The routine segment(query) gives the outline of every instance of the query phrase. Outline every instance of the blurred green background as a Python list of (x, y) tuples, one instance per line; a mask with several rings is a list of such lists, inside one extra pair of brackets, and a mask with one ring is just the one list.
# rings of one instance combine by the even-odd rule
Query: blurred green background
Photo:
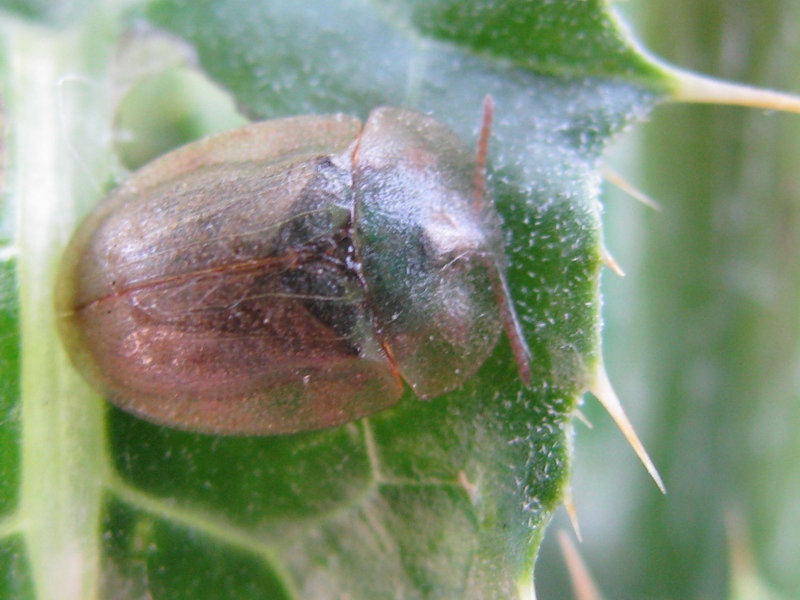
[[(800, 117), (739, 108), (668, 105), (656, 109), (651, 120), (620, 142), (610, 158), (612, 166), (663, 206), (658, 213), (608, 187), (605, 199), (606, 244), (628, 275), (622, 280), (608, 270), (604, 276), (605, 357), (611, 379), (667, 485), (668, 494), (662, 497), (608, 418), (591, 398), (583, 408), (595, 430), (577, 424), (573, 489), (584, 541), (580, 549), (606, 599), (800, 598), (800, 362), (798, 358), (800, 294)], [(643, 43), (656, 54), (681, 67), (735, 81), (800, 93), (800, 3), (795, 0), (651, 0), (618, 4)], [(555, 529), (570, 527), (562, 513), (549, 532), (536, 570), (539, 600), (573, 598), (556, 542)], [(750, 591), (733, 584), (729, 555), (732, 536), (738, 545), (752, 543), (759, 582)]]

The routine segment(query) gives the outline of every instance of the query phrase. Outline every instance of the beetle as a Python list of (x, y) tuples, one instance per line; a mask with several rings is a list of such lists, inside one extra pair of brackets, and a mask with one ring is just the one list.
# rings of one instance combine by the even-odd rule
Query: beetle
[(373, 110), (364, 124), (347, 115), (301, 116), (256, 123), (191, 143), (145, 165), (99, 204), (74, 234), (61, 265), (56, 292), (59, 331), (74, 365), (96, 389), (118, 406), (151, 421), (178, 428), (217, 434), (270, 435), (331, 427), (375, 413), (400, 401), (406, 382), (421, 400), (435, 397), (461, 386), (489, 356), (505, 328), (515, 355), (521, 380), (530, 382), (529, 352), (507, 290), (500, 220), (487, 193), (484, 173), (493, 110), (487, 97), (476, 159), (457, 134), (427, 115), (387, 106)]

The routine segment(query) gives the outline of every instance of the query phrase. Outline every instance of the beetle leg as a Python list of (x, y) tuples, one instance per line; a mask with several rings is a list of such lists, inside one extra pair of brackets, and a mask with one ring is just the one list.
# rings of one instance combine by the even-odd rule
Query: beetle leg
[(385, 340), (381, 339), (380, 342), (382, 350), (388, 362), (389, 367), (393, 375), (398, 382), (403, 386), (404, 379), (401, 372), (396, 358), (389, 344)]
[(506, 279), (499, 265), (495, 262), (490, 268), (492, 283), (500, 310), (502, 322), (510, 343), (517, 365), (520, 378), (526, 385), (530, 385), (532, 376), (530, 367), (531, 353), (525, 338), (511, 298)]
[[(501, 313), (501, 318), (515, 358), (520, 378), (526, 385), (530, 385), (531, 379), (531, 370), (530, 366), (531, 354), (514, 307), (502, 267), (497, 261), (485, 256), (491, 274), (492, 284)], [(494, 101), (490, 94), (484, 98), (482, 122), (476, 151), (474, 184), (475, 192), (474, 205), (478, 215), (485, 214), (487, 201), (486, 171), (489, 143), (494, 110)]]

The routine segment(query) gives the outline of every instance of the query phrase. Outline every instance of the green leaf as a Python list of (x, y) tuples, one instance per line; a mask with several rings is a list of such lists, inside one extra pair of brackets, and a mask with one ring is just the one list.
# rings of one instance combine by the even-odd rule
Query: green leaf
[(605, 77), (621, 75), (630, 79), (643, 78), (656, 87), (662, 84), (663, 75), (650, 59), (641, 54), (602, 0), (592, 0), (581, 2), (522, 2), (511, 0), (412, 0), (400, 1), (382, 0), (377, 3), (388, 13), (392, 22), (402, 27), (414, 30), (421, 36), (455, 44), (471, 52), (487, 56), (544, 74), (575, 76), (599, 75)]
[[(492, 139), (490, 185), (505, 223), (509, 284), (534, 357), (531, 387), (521, 384), (506, 340), (463, 388), (432, 401), (420, 402), (409, 391), (397, 406), (368, 419), (326, 431), (264, 438), (199, 435), (160, 427), (104, 405), (81, 383), (57, 349), (51, 292), (57, 258), (78, 216), (88, 210), (113, 172), (106, 143), (118, 105), (100, 92), (123, 28), (121, 15), (100, 7), (79, 26), (57, 33), (6, 21), (10, 117), (20, 129), (13, 148), (14, 198), (20, 203), (19, 266), (23, 371), (20, 397), (12, 386), (7, 402), (23, 419), (20, 440), (9, 434), (8, 473), (22, 472), (19, 485), (9, 476), (9, 503), (0, 530), (7, 541), (6, 563), (39, 598), (395, 598), (532, 598), (533, 561), (546, 524), (563, 497), (568, 474), (572, 413), (601, 368), (598, 282), (602, 256), (598, 162), (605, 147), (624, 127), (646, 115), (667, 85), (667, 77), (635, 49), (601, 2), (444, 2), (422, 3), (347, 1), (162, 0), (142, 4), (113, 72), (118, 87), (155, 73), (146, 48), (162, 47), (165, 37), (141, 28), (142, 19), (179, 42), (174, 55), (196, 55), (199, 69), (233, 96), (236, 105), (255, 118), (338, 111), (365, 117), (375, 105), (399, 105), (430, 113), (474, 144), (483, 96), (491, 93), (497, 105)], [(155, 63), (173, 69), (176, 61), (156, 58)], [(17, 367), (8, 351), (9, 379)]]

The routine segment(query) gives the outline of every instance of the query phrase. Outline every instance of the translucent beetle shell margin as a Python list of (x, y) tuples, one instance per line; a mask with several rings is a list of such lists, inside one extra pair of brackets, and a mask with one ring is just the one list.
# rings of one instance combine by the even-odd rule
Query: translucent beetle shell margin
[(484, 191), (483, 171), (492, 109), (487, 101), (477, 159), (453, 132), (426, 115), (389, 107), (375, 109), (364, 124), (345, 115), (305, 116), (257, 123), (184, 146), (143, 167), (105, 199), (78, 229), (65, 254), (58, 280), (57, 311), (60, 333), (74, 365), (99, 392), (120, 407), (153, 422), (178, 428), (218, 434), (279, 434), (326, 428), (363, 417), (399, 402), (406, 382), (420, 399), (428, 399), (457, 388), (473, 375), (495, 347), (502, 328), (508, 332), (523, 380), (529, 379), (528, 352), (507, 293), (499, 218)]

